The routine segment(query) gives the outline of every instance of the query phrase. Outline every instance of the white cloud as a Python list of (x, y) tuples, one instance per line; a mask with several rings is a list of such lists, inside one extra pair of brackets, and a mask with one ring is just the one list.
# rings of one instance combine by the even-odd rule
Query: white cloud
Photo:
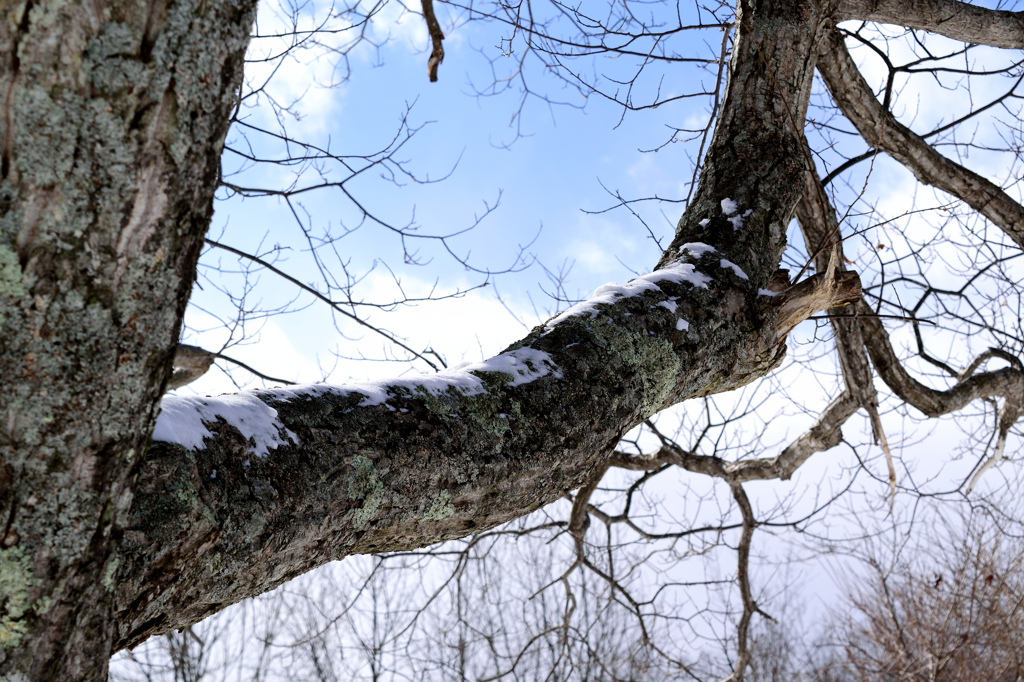
[[(497, 300), (489, 287), (468, 292), (462, 297), (402, 306), (391, 312), (377, 312), (369, 316), (369, 321), (386, 328), (396, 336), (404, 338), (406, 345), (418, 351), (431, 348), (439, 353), (450, 366), (463, 362), (473, 362), (493, 357), (529, 331)], [(329, 359), (329, 349), (336, 348), (339, 354), (350, 357), (380, 358), (391, 345), (379, 335), (352, 324), (344, 327), (346, 334), (357, 337), (354, 341), (339, 340), (333, 329), (323, 335), (322, 358)], [(330, 378), (331, 382), (344, 382), (351, 378), (357, 380), (376, 380), (403, 373), (409, 367), (402, 363), (340, 361)], [(389, 277), (383, 274), (372, 276), (361, 284), (360, 295), (367, 300), (393, 300), (395, 285)], [(427, 295), (434, 283), (403, 276), (402, 281), (403, 290), (411, 297)], [(508, 301), (519, 320), (529, 324), (533, 314)], [(430, 371), (421, 363), (416, 364), (423, 371)]]

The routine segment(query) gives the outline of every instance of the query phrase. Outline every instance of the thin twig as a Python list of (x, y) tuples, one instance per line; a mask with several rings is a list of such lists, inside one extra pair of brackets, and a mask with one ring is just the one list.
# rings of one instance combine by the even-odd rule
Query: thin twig
[(428, 73), (430, 82), (437, 82), (438, 78), (438, 67), (445, 57), (443, 46), (444, 35), (436, 18), (434, 11), (432, 0), (421, 0), (423, 14), (432, 42), (432, 51), (428, 61)]

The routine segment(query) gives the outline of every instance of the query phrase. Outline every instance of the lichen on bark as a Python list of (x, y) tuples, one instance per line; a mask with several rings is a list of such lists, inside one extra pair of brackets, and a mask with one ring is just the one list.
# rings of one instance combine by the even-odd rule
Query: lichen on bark
[(111, 577), (118, 570), (116, 549), (132, 497), (132, 486), (149, 439), (212, 206), (220, 151), (237, 88), (255, 4), (252, 0), (90, 3), (53, 0), (9, 4), (0, 23), (0, 144), (0, 309), (4, 339), (0, 347), (0, 410), (5, 422), (0, 451), (11, 482), (4, 494), (4, 537), (30, 564), (39, 605), (49, 599), (50, 609), (19, 608), (5, 616), (23, 633), (19, 645), (5, 649), (1, 669), (37, 680), (103, 679), (113, 637)]
[(42, 581), (33, 577), (29, 557), (25, 556), (20, 547), (0, 549), (0, 648), (16, 647), (27, 630), (25, 623), (20, 620), (29, 608), (45, 611), (44, 607), (31, 598), (30, 593)]

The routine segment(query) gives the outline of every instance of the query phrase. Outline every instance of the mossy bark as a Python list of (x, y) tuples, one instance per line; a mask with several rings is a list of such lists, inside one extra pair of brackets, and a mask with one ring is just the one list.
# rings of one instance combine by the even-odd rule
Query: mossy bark
[(7, 680), (102, 680), (117, 631), (112, 615), (118, 544), (166, 380), (201, 246), (211, 215), (220, 154), (239, 82), (256, 0), (170, 0), (91, 2), (40, 0), (0, 3), (0, 405), (0, 585), (0, 678)]

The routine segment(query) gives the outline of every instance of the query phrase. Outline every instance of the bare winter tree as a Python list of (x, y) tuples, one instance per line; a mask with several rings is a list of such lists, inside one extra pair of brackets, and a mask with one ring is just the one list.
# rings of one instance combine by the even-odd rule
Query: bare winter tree
[[(546, 526), (571, 538), (571, 562), (555, 580), (567, 591), (556, 612), (593, 582), (638, 625), (637, 639), (614, 640), (544, 615), (541, 635), (493, 646), (485, 676), (499, 677), (524, 661), (629, 678), (654, 665), (700, 680), (698, 669), (657, 643), (657, 600), (636, 600), (616, 557), (594, 557), (595, 518), (612, 538), (619, 528), (698, 553), (703, 528), (653, 533), (630, 512), (646, 481), (671, 470), (703, 475), (727, 487), (734, 519), (707, 529), (733, 538), (740, 602), (728, 657), (730, 680), (742, 680), (751, 656), (747, 633), (760, 608), (748, 574), (754, 529), (773, 527), (752, 503), (744, 483), (789, 478), (814, 454), (840, 445), (843, 425), (862, 410), (889, 466), (881, 479), (894, 493), (899, 479), (875, 378), (897, 399), (898, 410), (931, 419), (975, 409), (995, 411), (992, 445), (979, 459), (978, 476), (1002, 461), (1024, 402), (1020, 327), (1012, 262), (1024, 244), (1024, 215), (1016, 182), (1021, 144), (1018, 53), (996, 68), (978, 66), (965, 49), (933, 50), (914, 32), (922, 56), (895, 63), (879, 37), (840, 21), (882, 22), (967, 43), (1014, 50), (1024, 46), (1021, 14), (949, 2), (740, 2), (695, 25), (653, 27), (625, 4), (597, 17), (555, 4), (570, 30), (521, 4), (461, 8), (473, 19), (506, 22), (522, 65), (534, 58), (585, 94), (608, 97), (628, 110), (663, 104), (637, 101), (631, 81), (619, 91), (572, 68), (572, 59), (603, 53), (666, 65), (690, 59), (664, 46), (688, 31), (727, 28), (718, 59), (699, 59), (728, 78), (709, 92), (714, 114), (691, 197), (653, 272), (567, 309), (489, 361), (432, 376), (350, 387), (311, 386), (249, 392), (225, 398), (167, 399), (156, 418), (175, 363), (188, 374), (210, 360), (177, 344), (202, 245), (231, 252), (234, 247), (207, 236), (215, 191), (266, 193), (223, 177), (219, 164), (229, 126), (237, 117), (243, 61), (255, 13), (255, 1), (181, 1), (127, 3), (7, 2), (0, 34), (3, 149), (0, 161), (0, 374), (3, 378), (0, 483), (0, 674), (8, 680), (103, 680), (110, 653), (196, 622), (335, 559), (355, 554), (400, 552), (462, 537), (471, 546), (499, 526), (577, 491), (566, 516)], [(842, 376), (833, 397), (808, 431), (771, 456), (683, 447), (651, 425), (662, 446), (654, 452), (632, 452), (622, 437), (670, 406), (743, 388), (781, 366), (793, 328), (810, 317), (828, 317)], [(943, 192), (946, 221), (927, 240), (906, 234), (906, 246), (859, 278), (844, 249), (851, 215), (870, 215), (857, 192), (843, 207), (829, 190), (850, 171), (884, 153), (905, 167), (922, 183)], [(1013, 86), (934, 130), (916, 132), (895, 107), (903, 76), (919, 71), (936, 78), (1003, 75)], [(1012, 157), (1002, 184), (969, 167), (961, 155), (990, 147), (956, 134), (991, 108), (1003, 113), (1000, 150)], [(965, 357), (969, 344), (943, 354), (920, 320), (928, 315), (970, 330), (992, 347)], [(928, 377), (891, 338), (883, 319), (910, 319), (919, 359), (943, 374)], [(879, 97), (849, 52), (859, 42), (880, 54), (888, 74)], [(840, 116), (809, 117), (817, 69)], [(963, 279), (931, 279), (925, 265), (950, 248)], [(600, 640), (608, 655), (563, 658), (571, 634), (579, 644)], [(423, 4), (432, 37), (431, 78), (444, 56), (437, 17)], [(618, 488), (626, 509), (614, 513), (601, 503), (602, 488)], [(829, 137), (857, 136), (868, 148), (832, 164), (848, 148)], [(787, 227), (795, 216), (806, 248), (787, 252)], [(375, 631), (362, 650), (370, 662), (387, 654)], [(265, 253), (233, 253), (262, 267), (275, 266)], [(625, 485), (609, 478), (622, 470), (643, 473)], [(470, 629), (444, 642), (461, 652)], [(463, 672), (470, 663), (456, 655), (445, 664)], [(339, 311), (346, 301), (316, 291)], [(618, 668), (606, 662), (630, 650)], [(984, 371), (992, 359), (1008, 366)]]
[(852, 607), (849, 619), (842, 619), (835, 640), (839, 662), (834, 669), (856, 680), (921, 680), (952, 681), (981, 679), (997, 681), (1020, 679), (1024, 672), (1024, 628), (1024, 590), (1021, 583), (1023, 556), (1019, 542), (1019, 523), (1002, 515), (996, 518), (978, 511), (966, 518), (940, 519), (915, 547), (905, 547), (902, 541), (862, 548), (867, 577), (854, 581), (849, 595)]

